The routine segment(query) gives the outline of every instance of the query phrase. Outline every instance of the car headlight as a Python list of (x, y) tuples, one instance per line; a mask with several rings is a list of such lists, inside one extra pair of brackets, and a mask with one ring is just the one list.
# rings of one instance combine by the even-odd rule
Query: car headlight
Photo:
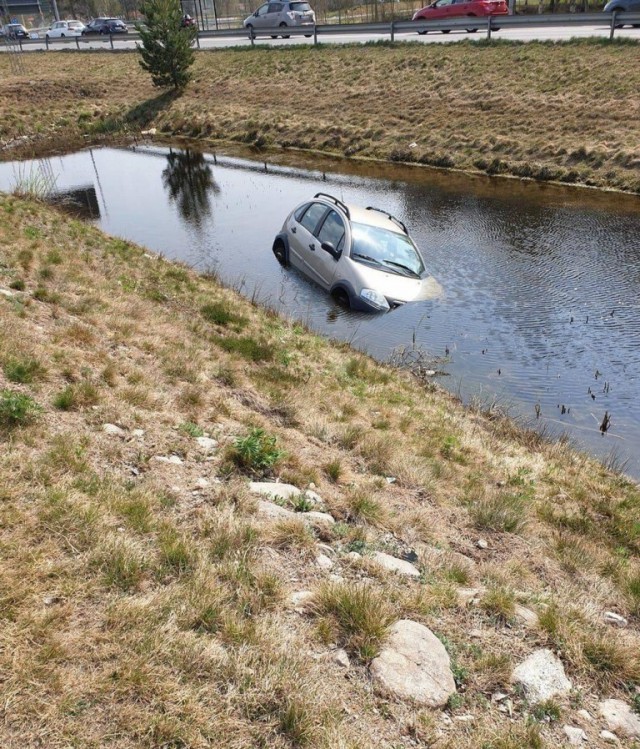
[(360, 297), (372, 305), (381, 310), (389, 310), (390, 307), (385, 297), (377, 291), (372, 289), (364, 288), (360, 293)]

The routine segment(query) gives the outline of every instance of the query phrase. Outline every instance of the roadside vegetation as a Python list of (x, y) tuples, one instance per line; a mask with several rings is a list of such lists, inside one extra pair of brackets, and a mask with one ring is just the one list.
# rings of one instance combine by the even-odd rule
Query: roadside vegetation
[(372, 45), (237, 49), (197, 52), (192, 82), (181, 96), (158, 94), (132, 54), (88, 53), (73, 52), (25, 55), (23, 75), (12, 74), (7, 56), (0, 57), (0, 132), (6, 155), (58, 149), (106, 138), (138, 137), (141, 131), (155, 129), (158, 135), (192, 137), (210, 149), (234, 142), (261, 148), (299, 149), (354, 158), (369, 158), (410, 163), (640, 192), (640, 48), (636, 42), (579, 40), (563, 43), (509, 43), (497, 41), (439, 45), (377, 43)]
[[(464, 409), (453, 397), (258, 308), (216, 282), (27, 198), (1, 196), (0, 211), (0, 663), (3, 697), (1, 746), (94, 747), (250, 747), (343, 749), (416, 747), (507, 749), (557, 747), (564, 743), (563, 723), (583, 727), (592, 747), (605, 747), (597, 701), (613, 696), (635, 706), (640, 678), (640, 488), (561, 442), (552, 444), (494, 414)], [(368, 667), (385, 643), (391, 623), (407, 618), (430, 627), (447, 649), (457, 690), (443, 711), (426, 709), (378, 691)], [(559, 653), (574, 687), (569, 694), (532, 706), (509, 681), (513, 667), (541, 646)], [(315, 493), (266, 502), (250, 490), (250, 482), (278, 480)], [(376, 551), (413, 560), (420, 577), (389, 573), (374, 562)], [(310, 509), (330, 514), (334, 523), (308, 523)], [(608, 610), (627, 620), (624, 627), (606, 622)], [(351, 665), (336, 664), (336, 648), (344, 648)], [(85, 56), (88, 64), (131, 59)]]

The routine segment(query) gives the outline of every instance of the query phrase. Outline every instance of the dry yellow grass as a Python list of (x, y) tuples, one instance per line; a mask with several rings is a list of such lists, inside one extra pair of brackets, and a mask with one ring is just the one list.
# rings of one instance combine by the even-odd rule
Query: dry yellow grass
[(333, 154), (412, 162), (477, 171), (640, 191), (640, 47), (635, 43), (578, 40), (566, 43), (418, 44), (221, 50), (197, 53), (194, 81), (180, 98), (154, 90), (133, 54), (85, 53), (70, 52), (26, 55), (24, 76), (12, 75), (7, 58), (0, 58), (0, 129), (4, 143), (18, 136), (29, 136), (22, 148), (60, 148), (89, 136), (136, 134), (153, 126), (163, 134), (195, 137), (211, 145), (232, 141), (263, 147), (302, 148)]
[[(512, 718), (489, 701), (493, 691), (507, 689), (510, 668), (540, 645), (557, 649), (578, 689), (558, 704), (564, 720), (580, 723), (578, 707), (596, 712), (596, 695), (627, 698), (640, 679), (639, 488), (562, 445), (546, 444), (506, 424), (466, 411), (450, 397), (278, 319), (209, 280), (39, 204), (5, 196), (0, 198), (0, 500), (0, 670), (3, 694), (0, 745), (8, 747), (306, 747), (555, 747), (563, 741), (561, 723), (540, 721), (515, 692)], [(425, 623), (447, 642), (460, 692), (444, 716), (376, 694), (366, 664), (384, 639), (386, 622), (405, 616)], [(248, 471), (314, 487), (338, 522), (330, 528), (266, 522), (247, 488)], [(377, 569), (368, 555), (376, 550), (399, 554), (413, 549), (423, 578), (409, 581)], [(261, 463), (228, 460), (258, 427), (278, 441), (264, 444)], [(289, 605), (292, 592), (319, 592), (321, 604), (300, 613)], [(329, 656), (339, 642), (356, 654), (347, 678)], [(241, 330), (211, 318), (211, 305), (232, 310), (247, 321)], [(457, 591), (468, 586), (487, 587), (489, 597), (477, 606), (463, 604)], [(318, 553), (329, 554), (342, 581), (332, 587), (314, 559)], [(516, 602), (539, 612), (540, 627), (529, 630), (516, 618)], [(610, 608), (629, 618), (629, 627), (613, 634), (601, 617)], [(219, 441), (219, 449), (208, 455), (195, 440), (206, 432)], [(39, 411), (6, 410), (10, 397), (38, 405)], [(584, 725), (592, 746), (601, 746), (598, 722)], [(283, 397), (295, 404), (295, 420), (281, 416)], [(322, 468), (330, 461), (340, 461), (339, 482)], [(83, 395), (70, 402), (59, 396), (70, 388)], [(480, 533), (489, 541), (487, 550), (475, 546)], [(118, 425), (122, 433), (106, 434), (106, 423)], [(375, 429), (382, 413), (386, 429)]]

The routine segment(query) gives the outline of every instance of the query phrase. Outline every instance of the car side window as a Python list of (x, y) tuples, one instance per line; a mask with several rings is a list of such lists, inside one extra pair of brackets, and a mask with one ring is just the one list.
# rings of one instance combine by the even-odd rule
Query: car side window
[(345, 228), (343, 222), (338, 213), (334, 210), (330, 210), (322, 224), (317, 236), (320, 243), (328, 242), (332, 243), (335, 249), (340, 253), (344, 246)]
[(280, 3), (269, 3), (268, 8), (268, 13), (280, 13), (282, 9), (282, 4)]
[(299, 223), (313, 235), (317, 227), (319, 222), (322, 218), (327, 210), (326, 206), (320, 203), (312, 203), (302, 217)]
[(302, 217), (309, 206), (311, 204), (307, 203), (306, 203), (295, 211), (294, 215), (295, 219), (299, 224), (300, 222)]
[(258, 9), (257, 14), (260, 16), (265, 16), (268, 11), (268, 4), (265, 4)]

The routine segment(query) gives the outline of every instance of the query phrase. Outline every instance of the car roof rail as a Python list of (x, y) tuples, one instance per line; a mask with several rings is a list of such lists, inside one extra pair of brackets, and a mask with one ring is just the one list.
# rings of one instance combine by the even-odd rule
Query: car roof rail
[(404, 223), (388, 212), (382, 209), (372, 206), (367, 206), (365, 210), (370, 210), (380, 212), (387, 216), (387, 217), (402, 229), (404, 233), (408, 235), (408, 231)]
[(323, 192), (319, 192), (314, 195), (314, 198), (323, 197), (328, 199), (334, 202), (337, 206), (341, 208), (346, 215), (349, 220), (350, 218), (350, 212), (346, 204), (342, 201), (331, 195)]

